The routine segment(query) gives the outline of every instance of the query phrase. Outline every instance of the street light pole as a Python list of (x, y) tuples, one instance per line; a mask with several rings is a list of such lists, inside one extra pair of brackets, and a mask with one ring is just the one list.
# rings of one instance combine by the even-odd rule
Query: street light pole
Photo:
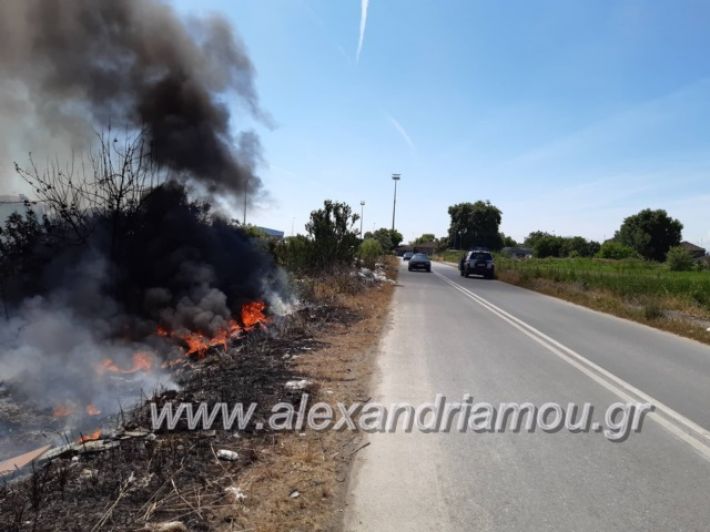
[(361, 201), (360, 203), (361, 207), (360, 229), (360, 238), (363, 238), (363, 229), (364, 211), (365, 201)]
[(394, 182), (394, 199), (393, 204), (392, 227), (392, 231), (396, 230), (395, 229), (395, 220), (396, 206), (397, 186), (397, 182), (401, 179), (401, 175), (399, 174), (392, 174), (392, 179)]

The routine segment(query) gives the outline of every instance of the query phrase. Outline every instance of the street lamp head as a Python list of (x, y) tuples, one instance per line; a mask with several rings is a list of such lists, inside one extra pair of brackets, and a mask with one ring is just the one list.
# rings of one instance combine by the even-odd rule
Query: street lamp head
[(395, 182), (396, 181), (400, 180), (401, 176), (401, 174), (395, 173), (393, 175), (392, 173), (392, 178)]
[(361, 206), (365, 206), (366, 202), (365, 204), (365, 201), (361, 201), (360, 204)]

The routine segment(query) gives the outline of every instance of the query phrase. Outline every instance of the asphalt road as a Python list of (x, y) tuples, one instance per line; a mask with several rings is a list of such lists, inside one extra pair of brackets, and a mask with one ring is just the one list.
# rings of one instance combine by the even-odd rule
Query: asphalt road
[(388, 327), (381, 343), (373, 402), (431, 403), (438, 392), (458, 402), (466, 392), (477, 402), (531, 402), (538, 406), (548, 402), (594, 404), (596, 419), (602, 419), (607, 406), (619, 401), (650, 401), (655, 407), (638, 432), (622, 442), (611, 442), (598, 432), (579, 433), (561, 432), (445, 433), (374, 433), (368, 436), (372, 444), (357, 454), (345, 519), (345, 530), (595, 530), (710, 530), (710, 347), (496, 281), (462, 277), (449, 265), (433, 264), (433, 273), (401, 271)]

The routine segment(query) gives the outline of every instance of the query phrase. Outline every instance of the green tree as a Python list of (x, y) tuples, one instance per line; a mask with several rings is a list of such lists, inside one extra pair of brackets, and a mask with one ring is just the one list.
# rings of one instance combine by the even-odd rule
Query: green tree
[(499, 250), (502, 246), (502, 240), (499, 231), (502, 216), (502, 212), (488, 201), (478, 201), (474, 203), (461, 203), (449, 207), (448, 212), (451, 218), (449, 233), (449, 239), (455, 249), (468, 249), (475, 246), (487, 247), (493, 250)]
[(529, 247), (534, 248), (537, 241), (543, 238), (552, 236), (550, 233), (542, 231), (533, 231), (525, 238), (524, 242), (525, 246)]
[(500, 232), (500, 236), (503, 247), (517, 247), (518, 245), (515, 239)]
[(448, 236), (443, 236), (439, 238), (438, 237), (435, 241), (436, 245), (436, 251), (439, 252), (445, 251), (449, 246), (449, 240)]
[(306, 225), (306, 229), (312, 241), (310, 263), (316, 267), (327, 268), (339, 264), (350, 264), (354, 259), (359, 242), (358, 232), (354, 226), (359, 216), (353, 213), (351, 208), (348, 204), (325, 200), (323, 208), (311, 212), (310, 220)]
[(436, 241), (436, 237), (434, 234), (427, 233), (423, 234), (412, 242), (412, 245), (415, 245), (429, 243), (434, 242)]
[(559, 257), (563, 256), (563, 251), (565, 243), (565, 238), (552, 235), (546, 235), (535, 240), (533, 246), (534, 256), (538, 258), (555, 257)]
[(565, 257), (590, 257), (595, 255), (599, 250), (600, 245), (596, 242), (588, 241), (584, 238), (580, 236), (578, 236), (564, 238), (560, 256)]
[(683, 226), (681, 222), (670, 217), (665, 210), (660, 209), (656, 210), (645, 209), (636, 214), (625, 218), (620, 228), (616, 233), (614, 239), (621, 243), (634, 249), (644, 258), (663, 262), (669, 249), (680, 244)]
[(388, 252), (391, 251), (399, 245), (403, 241), (403, 236), (396, 230), (385, 228), (380, 228), (373, 232), (366, 232), (364, 236), (365, 239), (372, 238), (378, 241), (384, 250)]
[(695, 261), (692, 255), (687, 250), (680, 246), (674, 246), (668, 250), (666, 262), (671, 271), (692, 271), (695, 267)]

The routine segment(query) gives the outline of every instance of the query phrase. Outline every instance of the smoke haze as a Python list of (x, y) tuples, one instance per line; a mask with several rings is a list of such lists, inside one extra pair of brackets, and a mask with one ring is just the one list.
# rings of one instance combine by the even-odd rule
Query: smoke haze
[(50, 153), (53, 148), (82, 149), (96, 128), (144, 129), (155, 162), (182, 176), (196, 180), (212, 192), (225, 191), (238, 194), (259, 189), (260, 181), (253, 171), (262, 151), (258, 139), (250, 132), (233, 137), (230, 131), (230, 115), (220, 96), (225, 94), (236, 95), (240, 110), (258, 119), (262, 119), (254, 84), (254, 68), (243, 46), (226, 21), (216, 16), (183, 22), (169, 6), (154, 0), (97, 1), (93, 0), (24, 0), (0, 2), (0, 127), (5, 153), (0, 152), (1, 176), (6, 175), (8, 149)]

